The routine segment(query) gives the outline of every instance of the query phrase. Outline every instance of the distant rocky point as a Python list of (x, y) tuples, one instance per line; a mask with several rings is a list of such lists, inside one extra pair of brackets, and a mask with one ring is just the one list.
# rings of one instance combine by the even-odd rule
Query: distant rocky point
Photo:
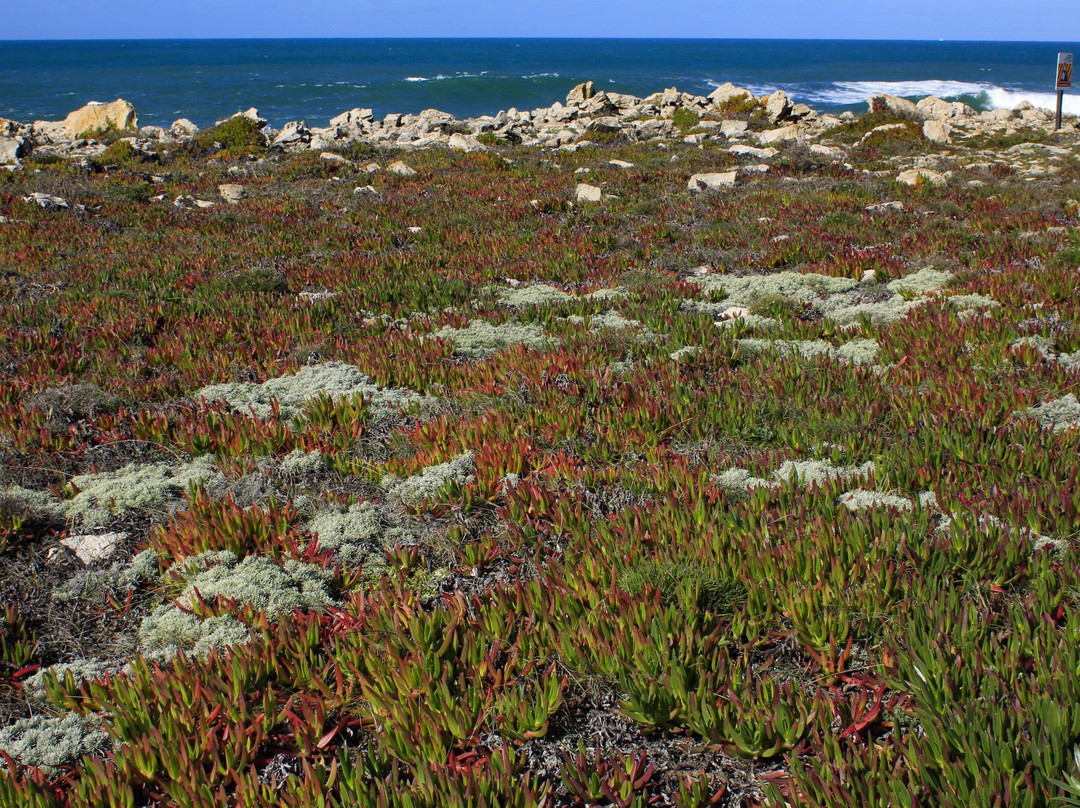
[[(310, 127), (296, 120), (275, 131), (255, 108), (236, 114), (254, 120), (267, 146), (289, 152), (331, 150), (356, 141), (379, 147), (419, 149), (437, 147), (476, 152), (497, 143), (533, 147), (575, 149), (593, 139), (619, 137), (630, 141), (677, 140), (692, 143), (717, 141), (768, 147), (789, 141), (816, 141), (832, 129), (856, 118), (853, 113), (822, 114), (804, 104), (794, 103), (782, 90), (762, 97), (728, 83), (703, 97), (672, 88), (641, 98), (627, 94), (599, 91), (591, 80), (573, 87), (565, 101), (529, 111), (510, 109), (494, 115), (462, 119), (432, 108), (416, 114), (388, 114), (377, 121), (371, 109), (355, 108), (332, 118), (327, 127)], [(70, 113), (63, 121), (22, 123), (0, 118), (0, 164), (12, 170), (27, 156), (79, 159), (96, 158), (118, 134), (138, 150), (150, 148), (154, 143), (181, 144), (196, 137), (201, 129), (189, 120), (180, 118), (169, 127), (139, 126), (136, 111), (129, 102), (119, 99), (110, 103), (92, 103)], [(978, 133), (1052, 129), (1053, 115), (1026, 102), (1012, 110), (998, 109), (980, 112), (963, 103), (928, 97), (917, 102), (885, 95), (868, 99), (868, 112), (886, 112), (921, 123), (924, 137), (933, 143), (946, 144)], [(1066, 128), (1076, 130), (1076, 116), (1066, 116)], [(834, 147), (816, 144), (819, 153)]]

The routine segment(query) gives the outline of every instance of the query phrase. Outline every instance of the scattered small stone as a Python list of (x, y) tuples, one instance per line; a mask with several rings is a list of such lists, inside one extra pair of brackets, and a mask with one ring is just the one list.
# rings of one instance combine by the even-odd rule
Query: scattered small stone
[(633, 168), (635, 164), (631, 162), (626, 161), (617, 159), (613, 159), (608, 161), (609, 165), (620, 168), (625, 169)]
[(218, 192), (222, 199), (229, 204), (237, 204), (246, 197), (246, 191), (242, 185), (231, 183), (218, 185)]
[(703, 173), (691, 175), (687, 188), (693, 193), (700, 193), (708, 191), (715, 191), (736, 186), (738, 178), (738, 171)]
[(880, 203), (868, 205), (865, 209), (868, 212), (876, 214), (879, 213), (885, 213), (904, 212), (906, 209), (904, 203), (897, 201), (889, 201)]
[(120, 542), (126, 539), (128, 535), (126, 532), (113, 532), (102, 534), (93, 534), (70, 536), (61, 540), (60, 544), (73, 552), (83, 564), (88, 566), (99, 561), (105, 560), (112, 556)]
[(70, 203), (65, 199), (57, 196), (39, 192), (34, 192), (22, 198), (26, 204), (36, 204), (46, 210), (50, 210), (67, 209), (71, 207)]
[(582, 202), (598, 203), (602, 201), (603, 197), (602, 189), (596, 186), (585, 184), (578, 184), (575, 189), (575, 201)]
[(944, 186), (947, 180), (946, 176), (934, 170), (922, 168), (905, 170), (896, 176), (897, 181), (905, 185), (914, 186), (921, 182), (925, 182), (935, 186)]

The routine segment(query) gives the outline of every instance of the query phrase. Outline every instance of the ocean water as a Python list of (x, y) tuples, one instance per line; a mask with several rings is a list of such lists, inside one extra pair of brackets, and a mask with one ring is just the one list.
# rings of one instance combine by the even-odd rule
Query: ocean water
[[(371, 107), (378, 116), (391, 112), (411, 113), (434, 107), (462, 117), (551, 105), (581, 80), (593, 79), (601, 89), (645, 95), (671, 86), (703, 95), (727, 80), (761, 94), (778, 88), (821, 111), (865, 110), (865, 99), (880, 92), (917, 99), (930, 94), (962, 100), (978, 108), (1012, 107), (1024, 100), (1051, 109), (1055, 100), (1053, 84), (1057, 51), (1080, 51), (1078, 43), (1025, 43), (742, 40), (553, 39), (347, 39), (338, 40), (187, 40), (0, 42), (0, 116), (22, 121), (59, 119), (88, 102), (125, 98), (136, 106), (141, 124), (166, 125), (183, 116), (203, 126), (253, 105), (276, 127), (295, 119), (319, 127), (336, 114), (355, 107)], [(1065, 110), (1080, 114), (1080, 87), (1065, 99)]]

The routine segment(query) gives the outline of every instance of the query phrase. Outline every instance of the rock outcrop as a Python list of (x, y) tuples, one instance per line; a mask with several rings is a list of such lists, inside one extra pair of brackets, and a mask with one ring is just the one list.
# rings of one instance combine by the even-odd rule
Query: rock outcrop
[(133, 105), (121, 98), (109, 103), (91, 103), (70, 113), (63, 122), (63, 127), (70, 138), (91, 137), (98, 133), (114, 129), (124, 132), (137, 130), (138, 126), (136, 111)]

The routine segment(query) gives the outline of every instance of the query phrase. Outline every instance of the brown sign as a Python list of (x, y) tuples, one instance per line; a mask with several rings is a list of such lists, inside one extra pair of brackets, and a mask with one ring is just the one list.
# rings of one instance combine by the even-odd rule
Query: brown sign
[(1058, 53), (1057, 76), (1057, 80), (1056, 85), (1057, 89), (1066, 89), (1071, 88), (1073, 63), (1073, 53)]

